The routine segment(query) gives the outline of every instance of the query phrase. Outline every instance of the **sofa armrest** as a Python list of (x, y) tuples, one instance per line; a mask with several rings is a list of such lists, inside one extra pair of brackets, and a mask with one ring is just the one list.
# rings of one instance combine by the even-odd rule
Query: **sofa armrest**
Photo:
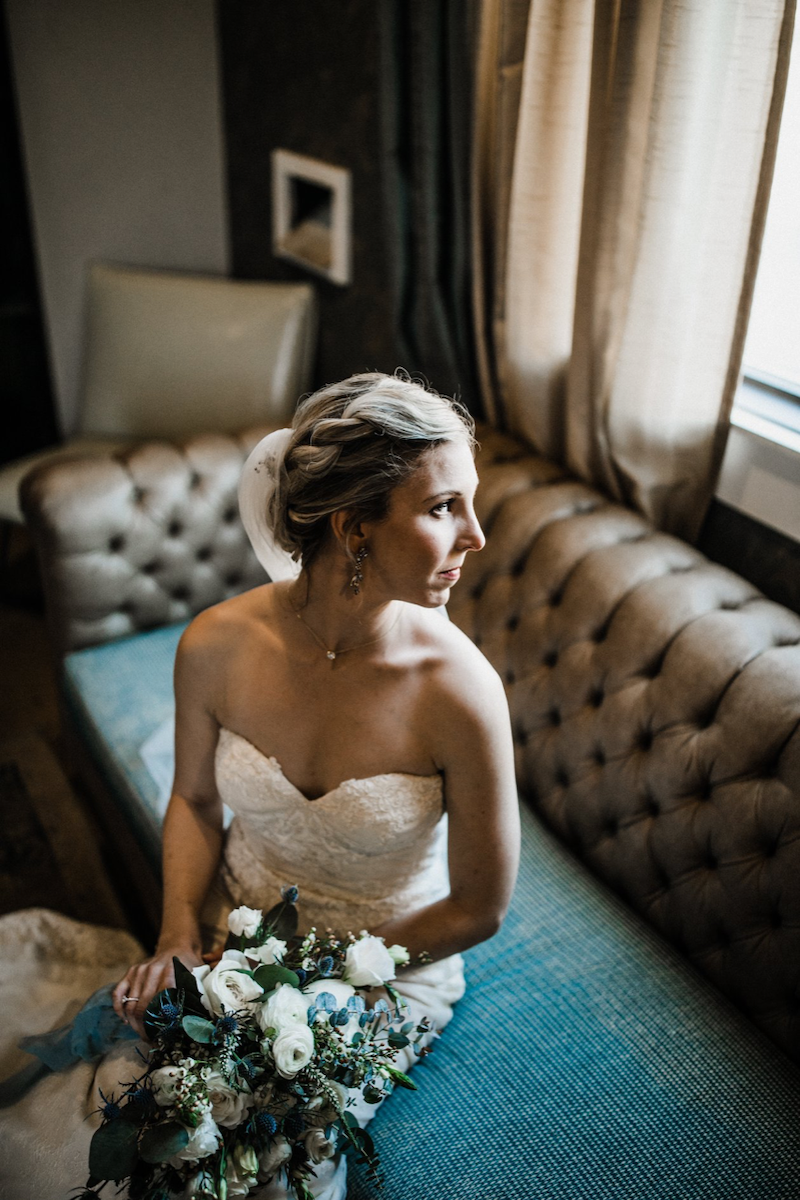
[(238, 515), (237, 490), (243, 462), (266, 428), (258, 428), (236, 435), (202, 435), (180, 444), (150, 441), (122, 453), (77, 458), (42, 466), (29, 474), (21, 485), (21, 504), (37, 547), (51, 631), (59, 653), (133, 634), (141, 630), (186, 620), (205, 607), (266, 581), (265, 573), (254, 556)]
[(563, 842), (787, 1048), (800, 1040), (800, 618), (678, 539), (658, 532), (643, 517), (617, 504), (509, 438), (483, 429), (477, 512), (488, 534), (485, 552), (469, 556), (449, 614), (480, 646), (505, 681), (510, 705), (521, 793)]

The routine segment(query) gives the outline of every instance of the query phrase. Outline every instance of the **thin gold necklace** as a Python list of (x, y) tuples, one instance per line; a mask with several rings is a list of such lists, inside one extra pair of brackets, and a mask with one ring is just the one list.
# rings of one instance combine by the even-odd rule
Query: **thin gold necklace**
[[(350, 651), (367, 647), (384, 639), (394, 628), (398, 623), (402, 610), (399, 611), (397, 616), (388, 628), (376, 638), (339, 650), (330, 649), (318, 634), (308, 623), (302, 615), (301, 611), (295, 607), (287, 593), (288, 603), (294, 614), (302, 623), (325, 653), (327, 659), (332, 662), (339, 656)], [(306, 595), (306, 605), (308, 600)]]

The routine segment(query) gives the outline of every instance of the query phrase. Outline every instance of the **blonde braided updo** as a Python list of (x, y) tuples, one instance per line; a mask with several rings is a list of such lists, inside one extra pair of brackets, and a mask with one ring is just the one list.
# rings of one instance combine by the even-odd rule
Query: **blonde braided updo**
[(388, 514), (391, 491), (411, 475), (423, 453), (444, 442), (463, 439), (474, 451), (474, 421), (460, 402), (443, 397), (399, 373), (392, 376), (376, 372), (354, 375), (338, 383), (324, 387), (302, 401), (296, 411), (282, 458), (276, 463), (275, 486), (269, 498), (266, 517), (277, 545), (308, 567), (329, 537), (329, 516), (340, 510), (349, 510), (345, 534), (361, 520), (380, 521)]

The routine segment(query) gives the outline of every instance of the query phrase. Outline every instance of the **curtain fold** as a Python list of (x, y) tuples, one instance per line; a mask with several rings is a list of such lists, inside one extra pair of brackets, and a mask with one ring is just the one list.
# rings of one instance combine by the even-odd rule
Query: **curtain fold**
[[(501, 422), (615, 497), (638, 508), (663, 528), (694, 539), (715, 483), (738, 373), (774, 158), (791, 41), (795, 0), (548, 0), (530, 0), (507, 216), (497, 213), (499, 237), (508, 223), (502, 279), (491, 284), (491, 328), (476, 314), (477, 332), (491, 345), (480, 358), (495, 365), (481, 376)], [(485, 0), (480, 53), (486, 58), (492, 45), (487, 14), (503, 7), (503, 0)], [(477, 136), (476, 173), (482, 180), (482, 220), (498, 196), (487, 191)]]

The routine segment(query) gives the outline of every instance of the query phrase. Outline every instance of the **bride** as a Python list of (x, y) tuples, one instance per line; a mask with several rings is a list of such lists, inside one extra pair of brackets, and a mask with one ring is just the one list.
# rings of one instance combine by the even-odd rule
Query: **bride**
[[(112, 993), (116, 1013), (142, 1037), (144, 1008), (158, 991), (173, 984), (172, 957), (194, 968), (208, 949), (224, 942), (226, 912), (239, 905), (269, 908), (287, 883), (299, 886), (301, 924), (344, 931), (365, 929), (431, 958), (430, 965), (399, 970), (397, 984), (416, 1017), (428, 1013), (441, 1030), (465, 988), (460, 952), (495, 933), (506, 911), (516, 874), (519, 833), (509, 718), (501, 681), (475, 645), (441, 615), (467, 554), (485, 545), (473, 505), (477, 483), (472, 422), (462, 407), (404, 378), (372, 372), (322, 389), (300, 403), (291, 427), (264, 438), (246, 464), (240, 495), (243, 520), (259, 557), (274, 577), (276, 561), (290, 554), (300, 571), (225, 601), (195, 617), (181, 639), (175, 667), (176, 715), (175, 779), (163, 833), (164, 917), (155, 954), (127, 969)], [(315, 1195), (337, 1200), (346, 1194), (345, 1161), (338, 1155), (316, 1168)], [(80, 1115), (91, 1111), (103, 1077), (119, 1082), (130, 1043), (113, 1064), (101, 1063)], [(41, 1161), (58, 1155), (57, 1136), (38, 1122), (45, 1145), (22, 1146)], [(14, 1197), (58, 1195), (29, 1172)], [(28, 1100), (49, 1085), (47, 1104), (57, 1106), (68, 1072), (36, 1086)], [(288, 1194), (280, 1172), (256, 1195), (273, 1198)], [(91, 1128), (85, 1121), (79, 1136), (72, 1122), (71, 1164), (78, 1136), (84, 1163)], [(62, 1190), (83, 1181), (86, 1171), (74, 1178), (56, 1174)], [(223, 802), (235, 812), (227, 837), (223, 833)]]

